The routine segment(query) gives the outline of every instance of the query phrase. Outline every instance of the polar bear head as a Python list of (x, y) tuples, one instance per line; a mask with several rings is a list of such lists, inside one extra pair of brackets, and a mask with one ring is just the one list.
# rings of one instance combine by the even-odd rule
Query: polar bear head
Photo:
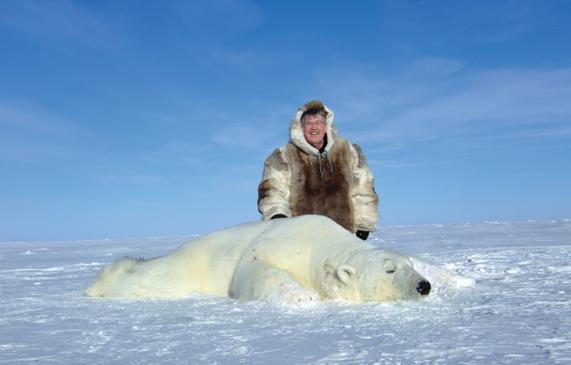
[(412, 261), (407, 257), (398, 254), (380, 250), (366, 250), (355, 254), (341, 264), (335, 265), (328, 259), (325, 264), (325, 276), (322, 289), (329, 298), (361, 303), (368, 302), (376, 302), (418, 298), (429, 294), (432, 285), (414, 269)]

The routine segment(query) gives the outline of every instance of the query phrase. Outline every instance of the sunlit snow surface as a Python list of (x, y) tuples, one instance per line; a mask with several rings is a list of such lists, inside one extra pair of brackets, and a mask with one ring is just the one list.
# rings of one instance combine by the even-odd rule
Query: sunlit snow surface
[(348, 305), (329, 303), (306, 309), (288, 309), (261, 303), (238, 303), (228, 298), (199, 297), (162, 301), (136, 301), (86, 298), (81, 292), (95, 277), (101, 267), (126, 255), (150, 257), (167, 253), (192, 237), (130, 239), (97, 241), (0, 243), (0, 363), (135, 364), (202, 364), (325, 364), (336, 363), (359, 364), (571, 364), (571, 220), (560, 221), (515, 223), (495, 222), (462, 225), (385, 227), (371, 238), (375, 245), (409, 254), (476, 280), (474, 287), (460, 289), (438, 286), (426, 300), (364, 305)]

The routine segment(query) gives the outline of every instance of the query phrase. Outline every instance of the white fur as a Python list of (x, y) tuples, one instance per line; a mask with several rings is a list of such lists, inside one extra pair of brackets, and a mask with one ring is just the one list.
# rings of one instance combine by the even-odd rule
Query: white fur
[(88, 296), (104, 297), (175, 298), (200, 293), (228, 296), (242, 300), (260, 300), (277, 303), (302, 304), (327, 299), (342, 300), (356, 303), (415, 298), (420, 296), (416, 289), (419, 282), (425, 280), (413, 267), (412, 261), (408, 257), (377, 249), (356, 237), (328, 218), (311, 215), (240, 225), (197, 238), (167, 255), (149, 260), (123, 259), (103, 269), (96, 281), (85, 291)]

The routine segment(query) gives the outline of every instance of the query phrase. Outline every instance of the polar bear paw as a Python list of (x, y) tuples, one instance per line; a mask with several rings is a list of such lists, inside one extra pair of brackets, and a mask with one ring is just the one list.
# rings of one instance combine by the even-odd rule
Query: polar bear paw
[(304, 288), (295, 283), (283, 283), (279, 287), (276, 294), (270, 301), (276, 304), (283, 305), (290, 307), (306, 307), (315, 305), (321, 300), (317, 292), (311, 289)]

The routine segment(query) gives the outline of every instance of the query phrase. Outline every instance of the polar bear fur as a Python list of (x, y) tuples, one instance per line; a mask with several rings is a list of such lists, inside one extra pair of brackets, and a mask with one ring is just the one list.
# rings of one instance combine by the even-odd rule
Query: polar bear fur
[(239, 225), (194, 239), (167, 255), (149, 260), (126, 258), (103, 269), (96, 280), (86, 291), (87, 295), (96, 297), (145, 298), (176, 298), (198, 293), (227, 296), (241, 300), (258, 300), (280, 303), (306, 303), (327, 299), (340, 300), (357, 303), (386, 301), (417, 298), (428, 293), (431, 284), (413, 268), (412, 262), (408, 257), (378, 249), (356, 237), (328, 218), (315, 215), (297, 217)]

